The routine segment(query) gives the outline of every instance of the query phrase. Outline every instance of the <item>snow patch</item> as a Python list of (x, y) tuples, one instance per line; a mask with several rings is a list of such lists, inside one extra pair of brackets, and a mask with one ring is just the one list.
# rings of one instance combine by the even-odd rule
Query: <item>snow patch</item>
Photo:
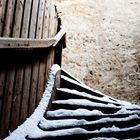
[(89, 98), (90, 99), (94, 99), (99, 101), (103, 101), (107, 103), (112, 103), (120, 105), (123, 105), (115, 101), (111, 100), (110, 100), (108, 96), (99, 97), (89, 94), (85, 92), (80, 92), (76, 90), (73, 90), (65, 88), (58, 88), (57, 90), (68, 93), (79, 96)]
[(140, 114), (140, 111), (139, 110), (135, 110), (131, 111), (133, 110), (128, 110), (124, 107), (122, 108), (114, 114)]
[(81, 120), (73, 119), (58, 120), (46, 120), (45, 118), (41, 120), (39, 124), (40, 128), (44, 129), (57, 128), (64, 127), (73, 126), (82, 125), (86, 123), (86, 120), (82, 119)]
[(30, 135), (29, 134), (29, 138), (37, 138), (50, 137), (63, 136), (67, 135), (80, 134), (85, 134), (89, 132), (84, 129), (80, 128), (72, 128), (70, 129), (66, 129), (51, 131), (45, 131), (42, 133), (38, 134), (34, 133)]
[(101, 92), (97, 90), (94, 90), (91, 88), (82, 83), (82, 84), (74, 80), (67, 77), (63, 75), (61, 75), (61, 78), (71, 83), (78, 85), (87, 89), (93, 92), (95, 92), (102, 96), (103, 96), (105, 95)]
[(131, 116), (123, 118), (104, 118), (94, 121), (87, 121), (83, 119), (80, 120), (76, 119), (72, 119), (56, 120), (46, 120), (44, 117), (41, 121), (39, 125), (42, 129), (58, 128), (66, 127), (71, 126), (71, 127), (83, 125), (95, 125), (101, 123), (117, 122), (126, 121), (130, 121), (134, 119), (140, 119), (140, 117), (137, 116), (139, 115), (131, 115)]
[(60, 104), (75, 105), (79, 105), (80, 107), (80, 105), (84, 106), (97, 107), (101, 107), (116, 108), (121, 108), (115, 105), (110, 103), (106, 104), (100, 103), (95, 103), (91, 101), (84, 99), (69, 99), (67, 100), (59, 100), (53, 101), (53, 103)]
[(72, 116), (87, 116), (98, 115), (102, 115), (104, 114), (100, 111), (96, 110), (91, 111), (84, 109), (71, 110), (59, 109), (60, 110), (52, 111), (48, 111), (47, 114), (48, 117), (57, 117)]

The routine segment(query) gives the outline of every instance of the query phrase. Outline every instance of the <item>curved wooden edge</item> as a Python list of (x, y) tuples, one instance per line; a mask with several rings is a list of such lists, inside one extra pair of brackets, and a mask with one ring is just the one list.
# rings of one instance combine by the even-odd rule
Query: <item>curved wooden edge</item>
[(23, 38), (14, 38), (0, 37), (0, 49), (26, 49), (41, 48), (46, 48), (51, 46), (55, 47), (62, 38), (65, 37), (66, 33), (64, 28), (61, 28), (59, 32), (58, 32), (54, 38), (40, 39)]
[(56, 39), (54, 38), (42, 39), (38, 39), (22, 38), (10, 38), (0, 37), (0, 49), (12, 49), (10, 48), (15, 49), (28, 49), (32, 48), (30, 49), (37, 48), (46, 48), (52, 46), (56, 41)]
[(60, 31), (58, 32), (54, 38), (56, 41), (53, 45), (54, 46), (56, 46), (61, 39), (66, 36), (66, 32), (64, 27), (61, 27)]

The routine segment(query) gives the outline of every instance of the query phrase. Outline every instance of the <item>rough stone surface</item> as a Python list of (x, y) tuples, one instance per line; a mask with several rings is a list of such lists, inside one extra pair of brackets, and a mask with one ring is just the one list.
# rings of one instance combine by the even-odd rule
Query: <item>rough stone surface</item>
[(69, 72), (86, 84), (94, 89), (97, 89), (103, 92), (116, 98), (125, 100), (140, 104), (140, 0), (56, 0), (56, 4), (60, 12), (60, 16), (62, 17), (62, 21), (65, 26), (67, 33), (67, 48), (63, 50), (63, 67)]

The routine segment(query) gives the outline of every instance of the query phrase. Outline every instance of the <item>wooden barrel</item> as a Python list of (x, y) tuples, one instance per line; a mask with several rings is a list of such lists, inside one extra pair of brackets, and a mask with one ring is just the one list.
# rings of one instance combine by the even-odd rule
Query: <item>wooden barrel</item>
[[(44, 90), (46, 82), (47, 82), (48, 74), (50, 67), (56, 62), (60, 64), (61, 58), (61, 51), (62, 47), (60, 47), (60, 52), (58, 53), (59, 49), (54, 47), (45, 48), (27, 49), (14, 49), (9, 47), (8, 49), (6, 48), (0, 49), (0, 139), (6, 137), (9, 132), (14, 130), (17, 126), (24, 122), (25, 119), (31, 115), (40, 100)], [(46, 39), (47, 38), (54, 37), (60, 27), (60, 24), (57, 15), (56, 9), (54, 5), (53, 0), (0, 0), (0, 34), (1, 38), (7, 37), (14, 38)]]

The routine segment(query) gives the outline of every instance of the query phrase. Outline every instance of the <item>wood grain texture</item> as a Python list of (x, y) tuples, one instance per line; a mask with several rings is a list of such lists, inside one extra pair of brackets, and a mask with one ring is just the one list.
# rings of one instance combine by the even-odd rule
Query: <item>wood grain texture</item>
[(5, 89), (4, 93), (3, 102), (2, 109), (1, 118), (0, 122), (1, 120), (1, 125), (0, 127), (2, 136), (0, 137), (4, 137), (8, 132), (10, 127), (10, 118), (12, 106), (12, 100), (14, 85), (15, 72), (15, 68), (14, 67), (10, 69), (7, 74)]
[[(28, 112), (29, 116), (33, 113), (34, 110), (36, 105), (36, 101), (37, 87), (38, 74), (39, 64), (39, 60), (37, 60), (37, 56), (36, 54), (35, 59), (32, 65), (32, 72), (30, 92), (29, 103), (29, 108)], [(39, 9), (38, 10), (39, 6), (39, 0), (35, 0), (37, 1), (33, 1), (32, 6), (32, 11), (30, 25), (29, 38), (36, 38), (37, 21), (38, 17)]]
[[(1, 113), (2, 108), (3, 96), (4, 94), (3, 93), (5, 80), (5, 71), (4, 70), (0, 70), (0, 115)], [(1, 114), (0, 116), (0, 121), (1, 119)]]
[[(21, 104), (20, 119), (20, 123), (23, 123), (26, 119), (28, 116), (28, 109), (30, 93), (31, 79), (32, 68), (32, 64), (28, 62), (28, 64), (27, 62), (24, 66), (24, 71), (23, 86), (22, 93), (23, 91), (22, 96)], [(30, 19), (31, 17), (30, 16), (32, 11), (31, 6), (32, 8), (32, 0), (26, 0), (25, 2), (25, 6), (24, 11), (22, 23), (21, 38), (26, 38), (26, 39), (28, 38), (30, 27), (29, 29)]]
[(5, 9), (6, 12), (6, 16), (4, 20), (4, 24), (3, 28), (4, 28), (3, 32), (3, 36), (5, 37), (9, 37), (11, 34), (13, 26), (12, 28), (12, 26), (14, 18), (13, 19), (14, 15), (15, 5), (15, 0), (8, 0), (6, 4), (7, 5), (7, 9)]
[[(17, 62), (15, 66), (15, 70), (16, 74), (15, 76), (14, 91), (12, 102), (11, 120), (10, 126), (10, 130), (14, 130), (18, 125), (19, 124), (21, 103), (22, 93), (23, 78), (24, 74), (23, 76), (24, 70), (24, 66), (22, 64), (18, 63), (18, 60), (17, 61)], [(14, 20), (13, 28), (12, 37), (19, 38), (21, 33), (20, 32), (21, 30), (23, 10), (24, 4), (24, 0), (17, 0), (16, 3), (15, 15)], [(18, 57), (17, 55), (17, 59), (20, 59)]]
[[(1, 112), (0, 119), (0, 130), (3, 134), (2, 139), (7, 135), (9, 130), (12, 131), (19, 125), (25, 121), (25, 119), (31, 115), (38, 104), (42, 96), (45, 86), (47, 82), (49, 72), (51, 67), (54, 63), (55, 49), (53, 45), (56, 41), (57, 38), (54, 38), (57, 32), (58, 23), (57, 20), (57, 16), (54, 5), (52, 4), (52, 0), (0, 0), (0, 14), (2, 21), (0, 25), (1, 32), (0, 33), (0, 37), (2, 34), (2, 38), (0, 38), (0, 49), (9, 57), (9, 61), (6, 61), (7, 68), (2, 72), (2, 70), (0, 67), (0, 114)], [(4, 54), (2, 58), (5, 58)]]
[[(45, 65), (44, 61), (45, 62), (44, 58), (41, 58), (39, 61), (39, 63), (37, 65), (39, 69), (38, 70), (38, 83), (37, 87), (36, 102), (36, 106), (37, 106), (42, 96), (44, 89), (44, 83), (45, 69)], [(42, 38), (43, 36), (42, 34), (44, 29), (43, 28), (43, 22), (44, 10), (45, 6), (44, 3), (45, 5), (45, 0), (40, 0), (39, 7), (38, 18), (37, 25), (36, 38)]]
[(22, 26), (21, 34), (21, 38), (27, 38), (29, 33), (29, 25), (31, 12), (31, 8), (32, 0), (26, 0), (25, 2), (25, 6), (23, 15)]
[(13, 29), (13, 32), (12, 37), (20, 37), (21, 25), (22, 25), (21, 21), (22, 23), (22, 19), (24, 4), (24, 0), (17, 0), (16, 6), (15, 17)]
[(30, 25), (29, 34), (29, 38), (35, 38), (36, 36), (36, 30), (37, 20), (38, 8), (39, 0), (33, 0), (32, 3), (33, 1), (32, 6), (32, 11), (30, 21)]
[(27, 38), (29, 39), (21, 38), (0, 38), (0, 49), (26, 49), (41, 48), (46, 48), (52, 46), (56, 41), (56, 39), (55, 38), (43, 39), (33, 39)]
[(4, 18), (6, 6), (6, 0), (1, 0), (0, 3), (0, 36), (2, 36), (2, 32), (4, 24)]

